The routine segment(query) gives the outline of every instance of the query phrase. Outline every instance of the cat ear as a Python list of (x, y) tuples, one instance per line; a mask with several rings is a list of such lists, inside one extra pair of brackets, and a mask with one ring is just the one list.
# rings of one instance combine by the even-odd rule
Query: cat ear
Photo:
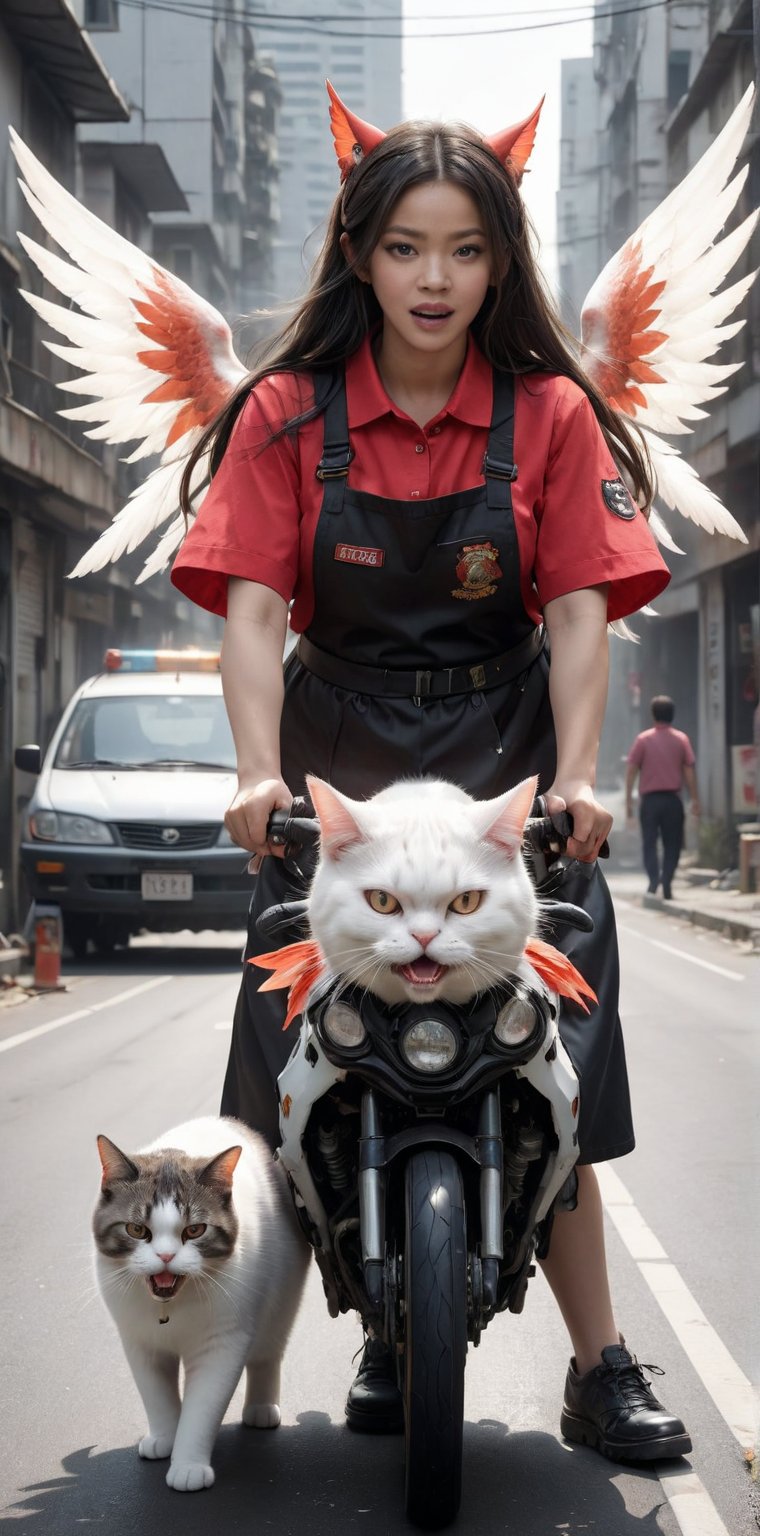
[(198, 1176), (198, 1181), (203, 1184), (221, 1186), (226, 1190), (231, 1190), (233, 1174), (243, 1150), (241, 1145), (234, 1145), (223, 1151), (212, 1159), (202, 1170)]
[(349, 807), (351, 803), (325, 782), (313, 776), (307, 776), (306, 785), (321, 826), (321, 846), (327, 857), (336, 860), (350, 847), (364, 840), (364, 835)]
[(512, 858), (517, 853), (522, 839), (524, 828), (534, 801), (538, 784), (538, 776), (533, 776), (521, 782), (505, 795), (486, 803), (481, 809), (487, 813), (481, 834), (484, 840), (501, 848)]
[(133, 1182), (139, 1178), (139, 1170), (133, 1161), (125, 1154), (108, 1138), (100, 1133), (96, 1139), (102, 1167), (102, 1186), (119, 1180)]

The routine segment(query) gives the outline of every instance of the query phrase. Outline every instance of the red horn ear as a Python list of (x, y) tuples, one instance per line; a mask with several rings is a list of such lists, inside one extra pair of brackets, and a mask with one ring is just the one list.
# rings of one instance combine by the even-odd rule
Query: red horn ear
[(345, 180), (350, 170), (364, 156), (370, 153), (386, 136), (382, 131), (362, 120), (347, 109), (341, 101), (328, 79), (326, 85), (330, 101), (330, 112), (331, 126), (337, 158), (341, 171), (341, 181)]
[(539, 119), (545, 97), (542, 97), (535, 111), (523, 121), (496, 134), (486, 138), (486, 142), (500, 160), (516, 177), (519, 184), (533, 148)]

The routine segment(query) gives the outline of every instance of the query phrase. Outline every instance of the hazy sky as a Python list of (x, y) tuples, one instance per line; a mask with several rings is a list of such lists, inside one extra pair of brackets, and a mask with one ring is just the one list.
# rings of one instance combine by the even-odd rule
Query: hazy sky
[[(404, 0), (405, 32), (410, 39), (404, 43), (404, 110), (406, 116), (458, 118), (489, 134), (524, 118), (546, 94), (529, 176), (523, 181), (525, 196), (542, 243), (542, 264), (548, 276), (554, 276), (555, 198), (559, 172), (560, 64), (561, 58), (586, 56), (591, 54), (592, 28), (591, 16), (594, 4), (551, 0), (545, 9), (527, 0), (469, 0), (441, 0)], [(471, 33), (467, 36), (411, 39), (412, 34), (437, 31)], [(522, 25), (535, 29), (478, 37), (476, 32)], [(565, 15), (572, 20), (538, 30), (536, 23), (561, 21)]]

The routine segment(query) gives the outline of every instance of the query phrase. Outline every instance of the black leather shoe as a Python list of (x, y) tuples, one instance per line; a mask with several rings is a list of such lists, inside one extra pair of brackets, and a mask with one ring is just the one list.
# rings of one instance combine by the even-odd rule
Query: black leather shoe
[(577, 1375), (573, 1358), (567, 1372), (561, 1430), (566, 1439), (595, 1448), (614, 1461), (644, 1462), (681, 1456), (691, 1451), (692, 1443), (682, 1421), (668, 1413), (654, 1395), (643, 1370), (664, 1374), (657, 1366), (640, 1364), (622, 1344), (602, 1349), (601, 1364), (582, 1376)]
[(390, 1352), (382, 1341), (369, 1337), (366, 1342), (357, 1374), (349, 1390), (345, 1410), (347, 1424), (354, 1431), (366, 1433), (399, 1433), (403, 1431), (404, 1423), (402, 1398), (397, 1385), (394, 1365)]

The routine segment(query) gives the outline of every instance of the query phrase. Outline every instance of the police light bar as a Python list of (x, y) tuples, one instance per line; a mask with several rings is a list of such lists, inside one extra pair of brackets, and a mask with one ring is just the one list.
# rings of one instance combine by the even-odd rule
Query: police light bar
[(213, 672), (220, 670), (220, 653), (216, 651), (186, 650), (130, 650), (108, 649), (104, 659), (104, 669), (109, 672)]

